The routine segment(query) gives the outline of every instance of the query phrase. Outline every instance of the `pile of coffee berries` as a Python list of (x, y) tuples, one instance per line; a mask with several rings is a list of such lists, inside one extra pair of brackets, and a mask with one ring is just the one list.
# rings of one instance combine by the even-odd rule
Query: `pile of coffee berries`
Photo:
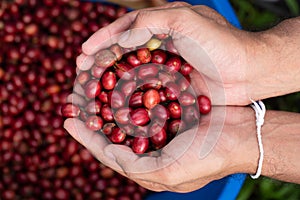
[(128, 145), (135, 153), (140, 154), (146, 153), (160, 149), (164, 146), (177, 135), (199, 124), (200, 114), (206, 114), (210, 112), (211, 108), (211, 103), (209, 97), (202, 95), (196, 95), (191, 85), (190, 73), (197, 73), (191, 65), (177, 55), (171, 38), (167, 36), (161, 39), (161, 35), (155, 36), (144, 45), (132, 50), (122, 48), (116, 44), (107, 49), (101, 50), (95, 54), (95, 64), (87, 71), (81, 71), (76, 79), (75, 86), (81, 88), (82, 93), (73, 93), (79, 99), (85, 99), (80, 104), (73, 102), (66, 104), (62, 107), (62, 112), (65, 117), (77, 117), (84, 121), (86, 125), (89, 129), (104, 134), (112, 143)]
[(90, 152), (73, 139), (63, 128), (64, 119), (61, 115), (61, 105), (66, 103), (66, 98), (72, 91), (74, 81), (76, 77), (76, 58), (80, 53), (82, 44), (91, 35), (100, 28), (110, 23), (127, 12), (126, 8), (100, 3), (93, 3), (76, 0), (0, 0), (0, 7), (0, 200), (66, 200), (70, 199), (79, 200), (98, 200), (102, 199), (109, 200), (117, 199), (128, 200), (143, 200), (147, 191), (132, 181), (118, 174), (95, 159)]

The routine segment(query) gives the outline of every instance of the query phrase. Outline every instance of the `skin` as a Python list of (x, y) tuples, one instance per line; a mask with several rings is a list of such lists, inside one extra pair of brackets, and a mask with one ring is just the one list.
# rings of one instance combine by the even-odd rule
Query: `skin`
[[(92, 152), (98, 160), (148, 189), (156, 191), (167, 191), (186, 192), (195, 190), (214, 180), (219, 179), (233, 173), (242, 172), (252, 174), (256, 173), (259, 154), (256, 133), (254, 110), (244, 105), (251, 103), (250, 99), (258, 100), (300, 91), (300, 69), (299, 44), (300, 18), (286, 20), (268, 31), (254, 33), (240, 30), (233, 27), (221, 16), (212, 10), (204, 6), (192, 6), (188, 4), (177, 2), (154, 8), (150, 8), (131, 12), (105, 28), (99, 30), (82, 45), (83, 53), (77, 58), (77, 66), (79, 70), (88, 70), (93, 62), (93, 55), (98, 51), (109, 46), (114, 43), (127, 47), (144, 44), (155, 34), (165, 33), (173, 37), (174, 43), (180, 54), (184, 58), (196, 68), (197, 72), (192, 75), (193, 85), (197, 92), (208, 95), (212, 100), (214, 107), (210, 114), (202, 117), (199, 130), (190, 130), (178, 136), (162, 150), (161, 156), (148, 156), (140, 158), (127, 147), (109, 144), (102, 136), (86, 129), (83, 123), (76, 119), (66, 119), (65, 124), (66, 130), (77, 140)], [(267, 110), (262, 133), (265, 154), (262, 175), (288, 182), (300, 183), (300, 160), (298, 154), (300, 150), (300, 114)], [(204, 62), (197, 59), (199, 52), (203, 53)], [(212, 143), (204, 138), (211, 135), (214, 139)], [(229, 106), (223, 107), (218, 105), (238, 105), (243, 107)], [(201, 151), (205, 145), (206, 155)], [(221, 126), (220, 130), (209, 129)], [(190, 137), (195, 137), (190, 144)], [(209, 63), (213, 67), (206, 67)]]
[[(134, 153), (127, 146), (111, 144), (101, 135), (87, 129), (83, 123), (77, 119), (67, 119), (65, 122), (65, 128), (72, 136), (89, 150), (99, 161), (125, 176), (133, 180), (144, 187), (154, 191), (165, 191), (188, 192), (193, 191), (204, 186), (213, 180), (217, 180), (231, 174), (238, 173), (244, 173), (255, 174), (258, 161), (259, 153), (256, 136), (256, 131), (254, 111), (249, 107), (228, 107), (214, 107), (211, 113), (201, 118), (201, 122), (198, 130), (191, 129), (173, 139), (162, 151), (160, 157), (150, 156), (140, 157)], [(262, 171), (262, 175), (288, 182), (300, 183), (300, 175), (299, 170), (300, 166), (299, 155), (296, 153), (300, 151), (300, 114), (277, 111), (268, 111), (265, 118), (265, 123), (262, 130), (263, 134), (263, 141), (265, 153)], [(213, 148), (203, 157), (199, 156), (206, 142), (205, 138), (211, 134), (215, 139)], [(213, 131), (209, 131), (210, 126), (222, 126), (221, 134), (215, 137)], [(225, 118), (219, 118), (215, 116), (221, 116), (225, 113)], [(194, 138), (191, 143), (191, 137)]]

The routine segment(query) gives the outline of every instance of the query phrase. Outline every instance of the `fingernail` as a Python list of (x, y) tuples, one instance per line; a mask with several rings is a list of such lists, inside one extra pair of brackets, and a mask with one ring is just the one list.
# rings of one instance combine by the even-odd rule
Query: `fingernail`
[(123, 43), (127, 43), (125, 42), (129, 39), (131, 31), (129, 30), (125, 31), (127, 32), (122, 33), (119, 39), (119, 43), (122, 44)]

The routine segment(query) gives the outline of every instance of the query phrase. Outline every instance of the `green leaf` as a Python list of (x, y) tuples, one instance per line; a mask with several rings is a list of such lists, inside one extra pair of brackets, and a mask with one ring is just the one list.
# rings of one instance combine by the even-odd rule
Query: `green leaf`
[(300, 14), (299, 3), (298, 4), (297, 0), (285, 0), (286, 3), (289, 9), (293, 16), (298, 16)]

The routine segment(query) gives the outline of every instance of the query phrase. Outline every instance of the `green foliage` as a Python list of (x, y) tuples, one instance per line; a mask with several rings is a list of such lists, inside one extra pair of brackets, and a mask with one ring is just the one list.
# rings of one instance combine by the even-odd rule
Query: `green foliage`
[[(248, 177), (245, 182), (237, 199), (238, 200), (248, 200), (252, 199), (263, 200), (300, 200), (300, 185), (278, 181), (268, 178), (263, 177), (256, 180), (254, 180)], [(267, 29), (273, 26), (283, 20), (282, 17), (278, 16), (270, 11), (267, 11), (257, 7), (248, 0), (230, 0), (242, 25), (244, 30), (257, 31)], [(281, 110), (293, 112), (300, 112), (300, 92), (296, 93), (274, 98), (271, 98), (263, 101), (266, 105), (267, 109), (277, 110)], [(300, 8), (299, 4), (297, 0), (285, 0), (286, 4), (291, 16), (300, 16)]]
[(260, 30), (265, 29), (274, 25), (280, 20), (279, 17), (269, 11), (263, 10), (256, 7), (249, 1), (247, 0), (231, 0), (232, 5), (235, 9), (236, 13), (243, 28), (247, 30)]
[(261, 200), (299, 200), (300, 198), (300, 186), (295, 184), (282, 182), (267, 178), (260, 178), (256, 180), (253, 180), (249, 178), (247, 178), (245, 183), (237, 199), (238, 200), (258, 199)]
[(297, 1), (298, 0), (285, 0), (286, 3), (290, 11), (293, 16), (297, 16), (300, 15), (300, 10), (299, 5)]

